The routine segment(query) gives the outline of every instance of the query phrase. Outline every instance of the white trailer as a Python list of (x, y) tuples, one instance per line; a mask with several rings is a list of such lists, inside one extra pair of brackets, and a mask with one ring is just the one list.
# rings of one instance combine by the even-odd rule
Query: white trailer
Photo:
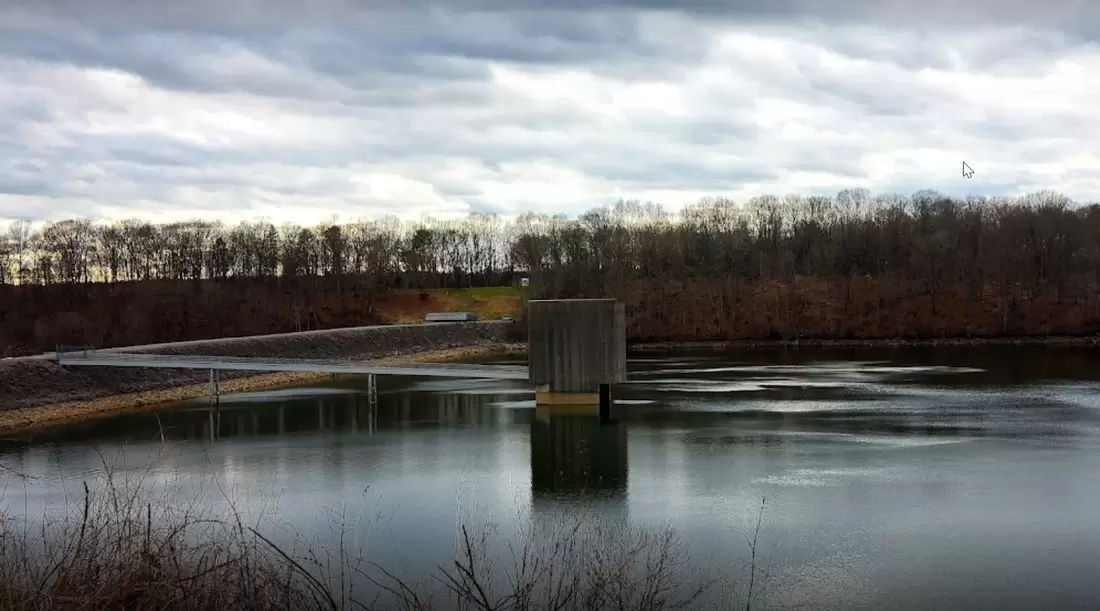
[(425, 322), (460, 322), (477, 321), (478, 317), (475, 313), (469, 312), (435, 312), (429, 313), (425, 316)]

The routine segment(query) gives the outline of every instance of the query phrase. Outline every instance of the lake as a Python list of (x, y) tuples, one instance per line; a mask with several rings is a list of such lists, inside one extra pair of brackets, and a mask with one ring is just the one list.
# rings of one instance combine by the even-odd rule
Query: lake
[(720, 354), (633, 355), (628, 383), (615, 387), (615, 423), (602, 425), (592, 413), (558, 413), (537, 408), (523, 382), (382, 377), (377, 406), (368, 404), (365, 379), (347, 377), (301, 387), (225, 396), (216, 418), (201, 401), (62, 428), (0, 446), (0, 460), (34, 479), (0, 476), (7, 510), (34, 516), (80, 498), (82, 482), (111, 465), (118, 474), (141, 474), (148, 484), (267, 519), (293, 535), (329, 542), (335, 515), (378, 563), (423, 576), (455, 552), (456, 525), (475, 522), (512, 537), (525, 520), (583, 514), (642, 527), (672, 524), (701, 568), (744, 582), (748, 575), (749, 542), (760, 517), (756, 567), (768, 579), (755, 607), (858, 608), (1096, 608), (1100, 603), (1100, 352), (1088, 348), (955, 347), (935, 348), (751, 350)]

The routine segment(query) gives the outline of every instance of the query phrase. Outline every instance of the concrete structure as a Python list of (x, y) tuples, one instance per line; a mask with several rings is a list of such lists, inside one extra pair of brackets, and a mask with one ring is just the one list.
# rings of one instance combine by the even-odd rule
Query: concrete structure
[(601, 386), (626, 381), (625, 311), (622, 304), (613, 299), (580, 299), (576, 300), (535, 300), (528, 302), (528, 336), (530, 381), (535, 386), (537, 403), (596, 404), (600, 402)]
[(479, 320), (477, 314), (472, 312), (435, 312), (429, 313), (425, 316), (425, 322), (470, 322)]

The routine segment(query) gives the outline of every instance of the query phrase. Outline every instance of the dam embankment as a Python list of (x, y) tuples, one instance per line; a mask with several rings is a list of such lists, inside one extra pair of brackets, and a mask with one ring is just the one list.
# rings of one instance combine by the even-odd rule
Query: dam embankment
[[(486, 348), (505, 343), (508, 323), (492, 321), (478, 322), (368, 326), (278, 334), (189, 341), (107, 349), (103, 352), (200, 355), (220, 356), (372, 360), (467, 348)], [(58, 404), (95, 400), (114, 396), (200, 385), (207, 380), (208, 372), (192, 370), (96, 367), (63, 367), (47, 357), (22, 357), (0, 361), (0, 412)], [(255, 372), (223, 372), (221, 378), (226, 381), (255, 376)], [(274, 380), (279, 376), (264, 376)]]

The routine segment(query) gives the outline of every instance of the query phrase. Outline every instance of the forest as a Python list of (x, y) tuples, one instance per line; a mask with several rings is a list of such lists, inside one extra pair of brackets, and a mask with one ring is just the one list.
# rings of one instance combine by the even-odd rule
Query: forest
[[(1100, 204), (1082, 205), (1052, 191), (1011, 198), (951, 198), (929, 190), (903, 196), (848, 189), (831, 196), (760, 196), (741, 203), (720, 197), (704, 199), (673, 213), (654, 203), (620, 201), (573, 218), (526, 213), (510, 220), (478, 213), (462, 219), (403, 222), (395, 218), (302, 226), (258, 221), (231, 226), (205, 221), (157, 224), (134, 220), (73, 219), (41, 224), (13, 221), (0, 236), (0, 352), (25, 353), (66, 341), (133, 342), (144, 333), (161, 340), (303, 328), (380, 322), (371, 310), (372, 298), (391, 290), (509, 285), (519, 276), (530, 277), (533, 297), (617, 296), (627, 302), (630, 336), (637, 340), (678, 340), (885, 337), (908, 338), (1092, 333), (1100, 330)], [(136, 323), (147, 330), (116, 337), (110, 326)]]

